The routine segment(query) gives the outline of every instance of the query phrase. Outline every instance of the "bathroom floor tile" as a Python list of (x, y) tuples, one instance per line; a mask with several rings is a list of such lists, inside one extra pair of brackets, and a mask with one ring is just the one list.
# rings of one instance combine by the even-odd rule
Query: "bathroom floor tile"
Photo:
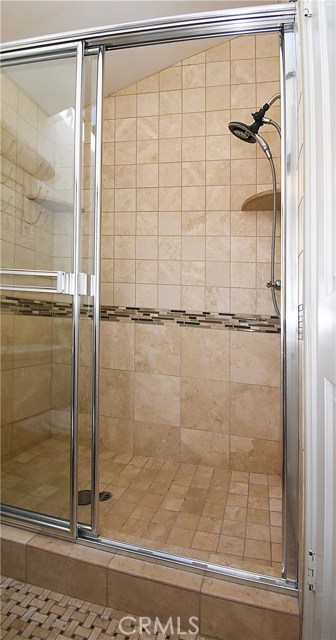
[(193, 548), (205, 550), (210, 551), (216, 551), (218, 547), (219, 535), (211, 533), (201, 532), (203, 531), (197, 531), (194, 538), (192, 545)]
[(171, 531), (168, 539), (168, 543), (184, 547), (189, 547), (191, 544), (194, 536), (194, 532), (190, 530), (176, 527), (174, 527)]

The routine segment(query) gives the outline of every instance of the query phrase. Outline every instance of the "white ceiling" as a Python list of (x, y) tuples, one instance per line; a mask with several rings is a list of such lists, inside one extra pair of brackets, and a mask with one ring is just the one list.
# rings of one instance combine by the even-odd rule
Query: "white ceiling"
[(87, 28), (112, 25), (161, 17), (242, 7), (270, 4), (277, 4), (279, 0), (268, 1), (263, 0), (103, 0), (1, 0), (1, 38), (3, 42), (62, 32)]
[[(267, 4), (271, 4), (266, 0), (93, 0), (2, 0), (0, 4), (1, 18), (1, 41), (5, 42), (81, 29), (119, 24), (162, 17)], [(105, 82), (104, 94), (107, 95), (150, 75), (200, 51), (219, 43), (219, 39), (211, 39), (150, 46), (110, 52), (106, 53)], [(71, 105), (70, 96), (73, 96), (73, 70), (70, 64), (62, 64), (50, 74), (45, 70), (25, 67), (8, 69), (8, 73), (50, 114), (58, 112)], [(86, 102), (92, 101), (87, 94)]]

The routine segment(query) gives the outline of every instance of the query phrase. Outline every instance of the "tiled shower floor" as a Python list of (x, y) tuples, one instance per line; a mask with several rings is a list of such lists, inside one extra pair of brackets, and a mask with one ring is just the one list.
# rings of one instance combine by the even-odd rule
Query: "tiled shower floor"
[[(100, 490), (111, 491), (113, 498), (100, 504), (100, 534), (105, 537), (168, 552), (277, 576), (281, 576), (281, 480), (279, 476), (224, 470), (214, 467), (170, 462), (151, 457), (137, 457), (105, 451), (100, 456)], [(69, 456), (67, 442), (49, 439), (2, 464), (2, 502), (57, 516), (67, 517), (68, 494), (67, 485)], [(89, 488), (90, 452), (88, 448), (80, 446), (79, 489)], [(79, 507), (79, 519), (89, 523), (90, 507)]]

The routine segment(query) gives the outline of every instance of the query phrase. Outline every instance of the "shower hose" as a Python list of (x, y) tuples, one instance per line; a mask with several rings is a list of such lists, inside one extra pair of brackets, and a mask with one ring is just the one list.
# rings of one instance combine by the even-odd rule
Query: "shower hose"
[(273, 187), (273, 215), (272, 234), (271, 257), (271, 280), (270, 285), (272, 293), (272, 300), (276, 315), (280, 318), (280, 311), (277, 300), (276, 295), (275, 272), (275, 254), (276, 232), (276, 175), (274, 163), (272, 157), (268, 157), (271, 166)]

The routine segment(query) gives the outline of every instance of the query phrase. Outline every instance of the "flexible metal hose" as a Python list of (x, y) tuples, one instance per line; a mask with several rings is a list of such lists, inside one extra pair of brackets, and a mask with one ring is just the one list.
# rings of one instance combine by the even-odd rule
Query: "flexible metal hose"
[(272, 234), (271, 257), (271, 282), (272, 300), (276, 315), (280, 318), (280, 310), (277, 301), (276, 295), (276, 291), (274, 286), (275, 280), (275, 254), (276, 232), (276, 175), (275, 168), (272, 156), (268, 157), (270, 164), (272, 173), (273, 189), (273, 215)]
[[(273, 183), (273, 216), (272, 239), (271, 274), (271, 282), (274, 283), (275, 259), (275, 252), (276, 230), (276, 177), (273, 159), (269, 158), (271, 166)], [(272, 299), (274, 308), (277, 316), (280, 318), (280, 312), (276, 297), (276, 291), (274, 287), (272, 287)], [(265, 123), (273, 126), (277, 131), (281, 140), (281, 129), (278, 123), (273, 120), (269, 119), (264, 119)], [(280, 94), (277, 94), (270, 99), (269, 104), (273, 104), (276, 99), (280, 98)]]

